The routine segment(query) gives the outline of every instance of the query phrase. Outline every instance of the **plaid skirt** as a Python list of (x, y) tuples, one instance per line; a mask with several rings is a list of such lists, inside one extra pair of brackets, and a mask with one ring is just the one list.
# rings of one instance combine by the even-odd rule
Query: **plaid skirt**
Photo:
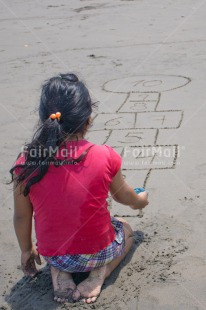
[(81, 254), (69, 255), (69, 254), (61, 256), (54, 256), (50, 257), (45, 255), (44, 258), (48, 264), (61, 270), (72, 273), (75, 272), (89, 272), (95, 268), (103, 266), (109, 263), (117, 257), (121, 256), (123, 254), (125, 246), (125, 238), (123, 226), (123, 223), (118, 220), (114, 217), (111, 217), (111, 222), (113, 226), (116, 233), (115, 240), (108, 246), (104, 249), (94, 254)]

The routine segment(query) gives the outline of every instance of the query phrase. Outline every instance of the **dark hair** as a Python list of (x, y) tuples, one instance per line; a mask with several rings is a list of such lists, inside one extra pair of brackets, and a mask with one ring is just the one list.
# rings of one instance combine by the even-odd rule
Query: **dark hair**
[[(22, 168), (20, 173), (15, 178), (18, 184), (24, 181), (25, 187), (23, 192), (24, 196), (27, 196), (32, 185), (40, 181), (44, 176), (48, 170), (50, 163), (55, 161), (54, 157), (56, 153), (56, 151), (68, 135), (73, 135), (79, 133), (84, 133), (85, 127), (88, 122), (92, 112), (92, 108), (94, 104), (91, 100), (88, 89), (86, 87), (83, 82), (79, 81), (78, 77), (72, 73), (68, 73), (66, 74), (60, 74), (47, 80), (43, 85), (40, 99), (39, 110), (39, 127), (35, 133), (31, 142), (26, 145), (26, 150), (24, 153), (25, 159), (25, 163), (13, 167), (10, 171), (12, 178), (12, 182), (14, 179), (14, 173), (16, 168)], [(50, 115), (57, 112), (61, 112), (61, 117), (58, 119), (52, 119)], [(36, 155), (31, 157), (31, 155), (34, 150)]]

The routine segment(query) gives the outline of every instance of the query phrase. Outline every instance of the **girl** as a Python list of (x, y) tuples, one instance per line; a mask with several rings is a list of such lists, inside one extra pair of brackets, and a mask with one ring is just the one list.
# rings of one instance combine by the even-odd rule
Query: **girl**
[[(84, 139), (86, 133), (91, 123), (91, 117), (93, 105), (87, 87), (73, 74), (61, 74), (46, 81), (43, 86), (40, 100), (39, 111), (40, 122), (39, 127), (32, 140), (25, 150), (18, 158), (11, 172), (14, 183), (14, 225), (21, 252), (21, 264), (23, 272), (27, 275), (33, 276), (38, 272), (34, 263), (41, 264), (39, 253), (51, 267), (51, 272), (54, 290), (54, 299), (59, 302), (83, 300), (88, 303), (96, 301), (104, 281), (119, 264), (128, 252), (132, 245), (133, 233), (129, 224), (122, 219), (111, 217), (107, 207), (107, 199), (109, 190), (115, 200), (134, 209), (144, 208), (148, 203), (146, 191), (138, 195), (125, 183), (121, 171), (121, 157), (109, 145), (100, 145), (94, 144)], [(76, 286), (72, 277), (72, 273), (90, 271), (89, 277)], [(32, 243), (31, 235), (33, 214), (37, 241), (37, 250)]]

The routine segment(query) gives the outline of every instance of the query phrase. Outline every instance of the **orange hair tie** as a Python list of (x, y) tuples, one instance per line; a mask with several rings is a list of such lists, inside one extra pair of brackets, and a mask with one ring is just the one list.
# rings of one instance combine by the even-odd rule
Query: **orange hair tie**
[(60, 121), (61, 113), (59, 112), (57, 112), (52, 114), (51, 113), (50, 118), (54, 120), (54, 119), (58, 119), (58, 121)]

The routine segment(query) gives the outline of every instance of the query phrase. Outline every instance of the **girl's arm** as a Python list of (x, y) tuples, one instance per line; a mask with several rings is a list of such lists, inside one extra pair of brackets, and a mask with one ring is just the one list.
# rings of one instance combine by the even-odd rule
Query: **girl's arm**
[(21, 251), (21, 263), (23, 272), (27, 275), (34, 276), (37, 272), (34, 261), (35, 259), (38, 264), (42, 264), (41, 263), (38, 253), (32, 243), (32, 224), (33, 208), (28, 196), (25, 197), (22, 193), (23, 188), (23, 184), (16, 186), (16, 182), (14, 182), (14, 214), (13, 221), (16, 234)]
[(121, 168), (114, 177), (112, 182), (110, 186), (110, 191), (112, 196), (114, 200), (125, 205), (129, 205), (132, 209), (141, 209), (148, 205), (148, 196), (147, 192), (143, 192), (137, 195), (132, 187), (129, 186), (125, 181), (122, 175)]
[(32, 223), (33, 209), (28, 196), (26, 198), (21, 192), (23, 189), (23, 185), (18, 185), (17, 187), (15, 181), (14, 183), (14, 215), (13, 219), (14, 225), (15, 230), (19, 245), (22, 252), (26, 252), (30, 250), (31, 250), (32, 246), (31, 233), (32, 235)]

